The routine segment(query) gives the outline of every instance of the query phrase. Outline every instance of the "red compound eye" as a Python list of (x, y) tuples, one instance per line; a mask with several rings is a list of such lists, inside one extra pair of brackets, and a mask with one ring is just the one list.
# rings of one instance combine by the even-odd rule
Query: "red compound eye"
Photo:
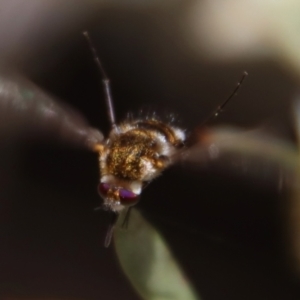
[(120, 201), (122, 205), (132, 205), (138, 202), (138, 195), (137, 195), (131, 191), (121, 188), (119, 190), (119, 195)]
[(108, 192), (111, 187), (111, 185), (107, 183), (100, 183), (98, 186), (98, 192), (101, 197), (104, 198), (106, 197)]

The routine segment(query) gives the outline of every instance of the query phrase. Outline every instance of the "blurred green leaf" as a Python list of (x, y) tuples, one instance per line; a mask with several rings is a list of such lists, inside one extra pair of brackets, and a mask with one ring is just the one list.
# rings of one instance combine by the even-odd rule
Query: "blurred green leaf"
[[(196, 295), (190, 283), (183, 273), (181, 269), (161, 236), (152, 225), (150, 225), (136, 209), (132, 209), (130, 217), (130, 221), (129, 228), (125, 230), (119, 227), (115, 230), (114, 238), (117, 254), (122, 267), (125, 273), (135, 288), (143, 299), (152, 300), (187, 300), (200, 299)], [(125, 214), (121, 214), (118, 224), (122, 222)]]

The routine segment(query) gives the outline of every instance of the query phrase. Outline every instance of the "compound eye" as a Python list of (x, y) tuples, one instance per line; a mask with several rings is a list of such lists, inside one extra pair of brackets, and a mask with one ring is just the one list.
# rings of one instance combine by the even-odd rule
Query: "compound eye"
[(138, 202), (138, 195), (137, 195), (131, 191), (121, 188), (119, 190), (119, 195), (120, 201), (122, 205), (133, 205)]
[(99, 183), (98, 187), (98, 191), (99, 195), (103, 198), (106, 198), (107, 194), (111, 187), (111, 185), (107, 183), (101, 183), (103, 182)]

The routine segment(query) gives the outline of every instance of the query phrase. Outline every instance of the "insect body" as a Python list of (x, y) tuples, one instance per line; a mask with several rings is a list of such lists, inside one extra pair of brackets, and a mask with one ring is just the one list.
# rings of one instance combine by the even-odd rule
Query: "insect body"
[[(100, 61), (95, 48), (91, 41), (87, 32), (84, 32), (91, 49), (95, 61), (103, 79), (104, 88), (108, 113), (112, 128), (108, 138), (104, 143), (98, 143), (94, 148), (99, 154), (100, 171), (101, 175), (98, 189), (100, 196), (104, 199), (103, 208), (112, 212), (113, 216), (105, 241), (105, 247), (110, 244), (114, 226), (117, 220), (119, 212), (127, 208), (127, 213), (123, 224), (127, 224), (130, 208), (137, 203), (142, 190), (151, 180), (160, 175), (162, 171), (175, 162), (175, 156), (178, 160), (178, 152), (184, 147), (186, 139), (184, 131), (169, 124), (165, 123), (154, 117), (145, 119), (129, 120), (119, 125), (116, 125), (109, 80)], [(245, 72), (240, 82), (233, 92), (213, 113), (205, 122), (217, 116), (229, 101), (235, 95), (247, 73)]]
[(99, 160), (101, 176), (98, 191), (104, 202), (102, 208), (113, 212), (111, 223), (108, 230), (105, 241), (105, 247), (109, 246), (113, 232), (114, 226), (118, 218), (118, 214), (126, 208), (128, 208), (123, 225), (127, 224), (130, 208), (137, 203), (143, 188), (173, 162), (173, 158), (180, 148), (184, 147), (185, 137), (183, 130), (174, 127), (161, 121), (156, 118), (150, 118), (134, 120), (129, 120), (119, 125), (116, 124), (110, 88), (110, 83), (108, 78), (100, 61), (95, 48), (87, 32), (83, 32), (88, 42), (94, 58), (103, 79), (106, 103), (108, 110), (108, 114), (112, 129), (107, 140), (103, 143), (97, 143), (93, 149), (99, 153)]
[(172, 158), (177, 151), (184, 146), (185, 133), (180, 129), (173, 127), (154, 118), (148, 118), (150, 119), (125, 122), (112, 130), (105, 144), (99, 150), (99, 157), (101, 176), (99, 187), (99, 192), (104, 200), (104, 207), (115, 212), (119, 212), (126, 207), (136, 204), (143, 188), (146, 185), (172, 163)]

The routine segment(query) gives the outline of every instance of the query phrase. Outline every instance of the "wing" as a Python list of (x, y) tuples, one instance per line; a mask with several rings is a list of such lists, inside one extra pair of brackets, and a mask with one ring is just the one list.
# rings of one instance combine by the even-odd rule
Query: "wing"
[(282, 184), (283, 176), (289, 181), (292, 177), (288, 175), (294, 174), (296, 170), (298, 155), (296, 146), (291, 143), (278, 138), (262, 133), (258, 130), (245, 131), (235, 128), (223, 127), (212, 129), (204, 129), (198, 132), (197, 142), (178, 155), (178, 160), (186, 165), (193, 168), (210, 167), (214, 166), (226, 172), (233, 172), (239, 174), (264, 180), (276, 180), (279, 186)]
[(0, 73), (0, 136), (8, 135), (9, 137), (27, 135), (35, 135), (49, 136), (54, 139), (66, 143), (74, 144), (76, 146), (91, 149), (103, 140), (103, 136), (101, 132), (90, 127), (87, 121), (78, 112), (48, 95), (31, 82), (20, 75), (7, 72), (3, 70)]

